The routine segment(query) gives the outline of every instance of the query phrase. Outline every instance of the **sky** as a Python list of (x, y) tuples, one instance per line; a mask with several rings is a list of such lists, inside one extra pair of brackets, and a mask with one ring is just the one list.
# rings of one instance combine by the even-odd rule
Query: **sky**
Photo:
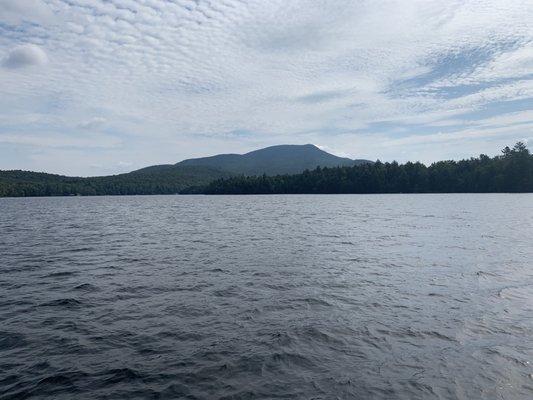
[(373, 0), (0, 0), (0, 169), (22, 169), (83, 176), (113, 174), (147, 166), (220, 153), (242, 153), (275, 144), (313, 144), (336, 155), (370, 159), (431, 162), (443, 159), (459, 159), (484, 154), (495, 155), (505, 146), (520, 140), (533, 144), (533, 1)]

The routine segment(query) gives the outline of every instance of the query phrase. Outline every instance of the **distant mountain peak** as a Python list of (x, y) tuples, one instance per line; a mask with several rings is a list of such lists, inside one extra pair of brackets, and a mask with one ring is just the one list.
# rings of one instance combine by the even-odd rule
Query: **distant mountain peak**
[(354, 160), (336, 156), (325, 151), (313, 144), (303, 144), (305, 145), (289, 144), (275, 145), (241, 154), (222, 154), (206, 157), (185, 160), (175, 165), (186, 165), (203, 166), (218, 169), (232, 174), (247, 175), (259, 175), (264, 174), (268, 175), (289, 174), (293, 174), (300, 173), (307, 169), (311, 170), (317, 167), (331, 167), (355, 165), (371, 161), (361, 160)]

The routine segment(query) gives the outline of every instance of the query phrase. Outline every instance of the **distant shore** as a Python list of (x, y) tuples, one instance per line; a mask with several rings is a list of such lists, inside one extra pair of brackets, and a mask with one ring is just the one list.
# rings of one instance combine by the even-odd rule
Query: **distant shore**
[(490, 157), (486, 155), (459, 161), (440, 161), (427, 166), (419, 162), (396, 163), (368, 162), (332, 167), (319, 167), (296, 174), (266, 174), (250, 175), (222, 170), (203, 165), (156, 166), (125, 174), (102, 177), (78, 178), (24, 171), (0, 171), (0, 197), (74, 196), (132, 195), (181, 194), (348, 194), (441, 193), (533, 193), (533, 156), (523, 143), (519, 142), (512, 148), (506, 147), (501, 155)]

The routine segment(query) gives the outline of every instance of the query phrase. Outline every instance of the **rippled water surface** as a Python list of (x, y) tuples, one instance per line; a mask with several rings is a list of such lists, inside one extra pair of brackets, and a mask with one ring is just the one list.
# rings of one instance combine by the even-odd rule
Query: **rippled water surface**
[(533, 194), (500, 195), (234, 196), (174, 196), (0, 199), (0, 399), (178, 399), (533, 399)]

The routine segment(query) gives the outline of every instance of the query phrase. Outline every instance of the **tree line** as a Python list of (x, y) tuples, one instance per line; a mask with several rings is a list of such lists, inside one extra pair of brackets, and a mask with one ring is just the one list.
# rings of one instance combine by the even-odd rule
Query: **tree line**
[(182, 193), (225, 194), (308, 194), (353, 193), (365, 194), (376, 193), (450, 193), (473, 192), (533, 192), (533, 157), (523, 142), (519, 142), (512, 148), (506, 147), (501, 154), (492, 158), (483, 154), (478, 157), (459, 161), (440, 161), (427, 166), (419, 162), (409, 162), (402, 164), (395, 162), (376, 162), (350, 167), (318, 168), (295, 175), (261, 176), (237, 176), (214, 181), (205, 186), (185, 189)]
[(402, 165), (396, 162), (384, 163), (380, 161), (353, 166), (320, 168), (294, 175), (260, 176), (232, 176), (228, 173), (205, 167), (181, 166), (155, 166), (125, 174), (101, 177), (79, 178), (24, 171), (0, 171), (0, 197), (37, 196), (100, 195), (185, 194), (199, 193), (204, 194), (278, 194), (379, 193), (514, 192), (533, 192), (533, 156), (521, 141), (512, 148), (506, 147), (501, 154), (492, 158), (486, 155), (459, 161), (440, 161), (427, 166), (419, 162), (408, 162)]

